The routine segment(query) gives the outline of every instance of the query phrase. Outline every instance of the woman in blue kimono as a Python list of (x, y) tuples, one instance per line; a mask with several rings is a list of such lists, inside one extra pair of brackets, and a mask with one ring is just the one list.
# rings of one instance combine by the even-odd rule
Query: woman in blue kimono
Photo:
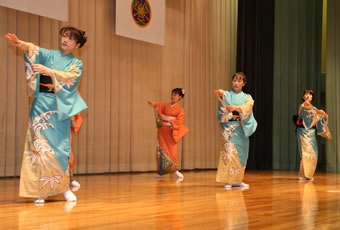
[(298, 118), (296, 122), (297, 126), (297, 138), (298, 148), (301, 160), (300, 161), (300, 166), (299, 179), (307, 181), (313, 180), (313, 176), (315, 172), (317, 164), (318, 154), (318, 149), (316, 137), (316, 133), (321, 136), (327, 139), (331, 139), (332, 138), (327, 125), (328, 117), (327, 113), (323, 110), (319, 110), (311, 104), (314, 99), (316, 94), (311, 90), (305, 90), (303, 93), (303, 98), (304, 102), (300, 105), (298, 113)]
[(226, 188), (237, 187), (249, 187), (248, 184), (243, 183), (243, 179), (248, 157), (249, 147), (249, 138), (255, 131), (257, 127), (257, 123), (254, 118), (252, 110), (254, 103), (254, 101), (250, 95), (243, 92), (242, 89), (246, 83), (247, 80), (245, 74), (241, 72), (236, 72), (232, 78), (232, 90), (228, 91), (221, 90), (214, 90), (219, 102), (218, 107), (218, 120), (221, 124), (222, 134), (224, 139), (224, 143), (220, 155), (216, 181), (224, 183)]
[(18, 39), (15, 34), (9, 33), (5, 35), (12, 45), (17, 47), (25, 52), (25, 69), (29, 95), (34, 97), (30, 112), (30, 116), (26, 138), (20, 180), (20, 196), (35, 198), (34, 203), (43, 203), (47, 197), (62, 193), (67, 201), (77, 201), (76, 197), (69, 189), (70, 177), (69, 168), (70, 146), (71, 118), (87, 108), (86, 104), (80, 96), (77, 90), (79, 86), (83, 65), (81, 61), (72, 55), (72, 51), (83, 46), (86, 41), (85, 32), (73, 27), (65, 27), (60, 30), (61, 41), (59, 50), (48, 50)]

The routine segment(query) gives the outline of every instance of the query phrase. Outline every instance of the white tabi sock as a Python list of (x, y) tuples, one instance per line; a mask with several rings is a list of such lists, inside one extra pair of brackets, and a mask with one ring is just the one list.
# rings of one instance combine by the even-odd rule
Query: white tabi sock
[(73, 202), (77, 201), (77, 198), (71, 190), (69, 190), (63, 193), (63, 194), (65, 198), (66, 201)]
[(183, 174), (178, 171), (176, 171), (175, 174), (178, 178), (184, 178)]

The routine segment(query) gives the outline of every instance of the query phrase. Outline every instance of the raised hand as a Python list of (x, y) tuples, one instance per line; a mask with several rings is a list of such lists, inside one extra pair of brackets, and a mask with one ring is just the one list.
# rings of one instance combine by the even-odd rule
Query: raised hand
[(153, 106), (151, 107), (156, 107), (156, 103), (152, 103), (151, 101), (147, 101), (148, 105)]
[(218, 97), (222, 97), (224, 93), (224, 91), (220, 89), (218, 90), (214, 90), (214, 92)]
[(5, 36), (10, 42), (12, 46), (14, 46), (19, 47), (22, 43), (17, 37), (16, 35), (11, 33), (7, 33)]
[(24, 42), (18, 39), (16, 35), (11, 33), (8, 33), (4, 36), (8, 39), (12, 46), (14, 46), (19, 48), (23, 51), (25, 52), (29, 49), (28, 48)]

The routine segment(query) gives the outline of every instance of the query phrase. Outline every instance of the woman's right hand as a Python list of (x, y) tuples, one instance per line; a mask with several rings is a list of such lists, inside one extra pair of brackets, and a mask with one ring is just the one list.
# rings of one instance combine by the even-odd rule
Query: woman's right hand
[(224, 93), (225, 92), (221, 89), (217, 90), (214, 90), (214, 92), (218, 97), (222, 97)]
[(19, 48), (23, 51), (25, 52), (29, 49), (28, 48), (24, 42), (18, 39), (16, 35), (11, 33), (8, 33), (4, 36), (8, 39), (12, 46), (14, 46)]
[(151, 107), (156, 107), (156, 103), (152, 103), (151, 101), (147, 101), (148, 105), (153, 106)]
[(19, 40), (16, 35), (11, 33), (7, 33), (5, 36), (10, 42), (12, 46), (14, 46), (19, 47), (22, 43), (23, 42)]

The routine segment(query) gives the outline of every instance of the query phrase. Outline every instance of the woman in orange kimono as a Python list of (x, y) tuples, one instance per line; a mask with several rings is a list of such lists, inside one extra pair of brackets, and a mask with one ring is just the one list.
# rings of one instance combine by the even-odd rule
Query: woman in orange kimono
[(157, 171), (160, 176), (165, 174), (174, 172), (179, 179), (183, 179), (184, 178), (183, 174), (178, 171), (178, 154), (177, 145), (179, 141), (189, 130), (185, 125), (184, 127), (185, 114), (184, 110), (178, 103), (184, 96), (184, 89), (180, 88), (176, 88), (172, 90), (170, 103), (153, 103), (149, 101), (147, 103), (155, 109), (156, 122), (158, 130), (157, 135), (158, 144), (157, 147)]

